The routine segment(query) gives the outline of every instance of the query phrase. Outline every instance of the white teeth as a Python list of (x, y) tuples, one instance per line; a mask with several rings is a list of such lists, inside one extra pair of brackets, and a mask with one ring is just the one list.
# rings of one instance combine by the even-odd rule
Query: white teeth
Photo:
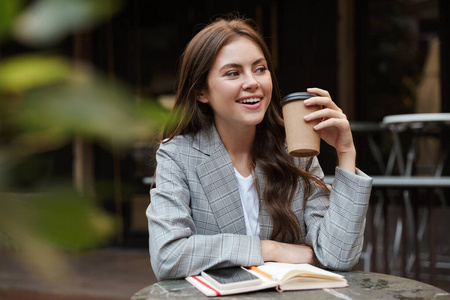
[(243, 104), (256, 103), (260, 101), (262, 99), (258, 98), (250, 98), (248, 99), (247, 99), (239, 101), (238, 102)]

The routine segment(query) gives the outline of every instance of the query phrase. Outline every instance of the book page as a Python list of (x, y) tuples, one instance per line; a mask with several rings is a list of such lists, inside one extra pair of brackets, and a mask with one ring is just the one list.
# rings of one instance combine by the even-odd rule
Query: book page
[(298, 264), (276, 263), (270, 262), (263, 265), (257, 267), (261, 270), (276, 277), (280, 283), (289, 279), (290, 278), (298, 276), (313, 278), (333, 280), (341, 281), (344, 280), (344, 276), (330, 272), (314, 266), (307, 264)]

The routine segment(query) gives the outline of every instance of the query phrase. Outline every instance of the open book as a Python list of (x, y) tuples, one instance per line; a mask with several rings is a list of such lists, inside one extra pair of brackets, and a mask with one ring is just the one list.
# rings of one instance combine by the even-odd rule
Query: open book
[(207, 296), (215, 296), (235, 294), (261, 290), (269, 288), (274, 288), (279, 291), (292, 290), (318, 289), (347, 287), (348, 285), (344, 276), (330, 272), (308, 264), (294, 264), (269, 262), (251, 269), (245, 267), (245, 271), (257, 276), (254, 280), (243, 281), (236, 284), (221, 284), (215, 280), (212, 276), (202, 272), (202, 276), (190, 276), (185, 279)]

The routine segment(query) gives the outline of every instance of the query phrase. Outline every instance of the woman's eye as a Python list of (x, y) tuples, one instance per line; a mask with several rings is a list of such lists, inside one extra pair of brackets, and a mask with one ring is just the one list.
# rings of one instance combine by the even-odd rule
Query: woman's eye
[(229, 71), (231, 72), (227, 72), (226, 75), (227, 77), (231, 77), (232, 78), (237, 76), (240, 74), (236, 71)]
[(260, 67), (256, 69), (256, 73), (263, 73), (268, 69), (265, 67)]

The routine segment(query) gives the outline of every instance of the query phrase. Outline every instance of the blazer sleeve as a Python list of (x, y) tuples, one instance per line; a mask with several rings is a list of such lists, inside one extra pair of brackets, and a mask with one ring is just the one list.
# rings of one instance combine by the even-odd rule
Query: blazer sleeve
[(146, 213), (148, 219), (149, 237), (149, 246), (152, 268), (158, 280), (181, 278), (199, 274), (202, 270), (221, 267), (258, 265), (263, 263), (259, 237), (227, 233), (225, 234), (219, 233), (208, 235), (196, 234), (196, 226), (191, 215), (191, 201), (189, 183), (181, 162), (179, 152), (176, 145), (162, 144), (157, 153), (156, 187), (150, 190), (151, 202)]
[[(335, 270), (347, 271), (351, 269), (358, 261), (362, 250), (365, 225), (365, 220), (369, 202), (372, 183), (372, 179), (359, 170), (354, 174), (337, 167), (333, 184), (330, 193), (319, 186), (314, 185), (311, 195), (307, 202), (304, 214), (306, 229), (306, 243), (312, 247), (319, 262), (325, 267)], [(322, 180), (324, 176), (323, 172), (319, 165), (316, 157), (314, 159), (310, 172), (317, 176)]]

